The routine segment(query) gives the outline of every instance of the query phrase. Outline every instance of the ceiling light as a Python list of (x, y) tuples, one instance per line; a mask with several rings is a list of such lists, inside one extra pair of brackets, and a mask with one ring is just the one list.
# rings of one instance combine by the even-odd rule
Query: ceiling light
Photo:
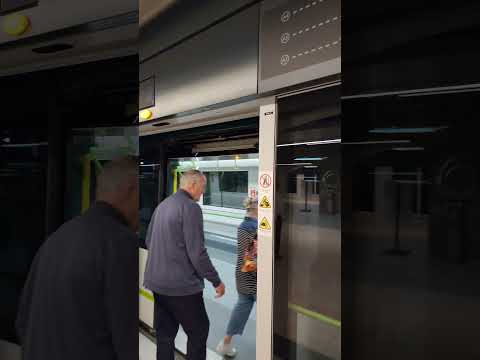
[(407, 128), (399, 128), (395, 127), (387, 128), (378, 128), (370, 130), (369, 129), (369, 133), (384, 134), (409, 134), (430, 133), (435, 132), (448, 128), (448, 126), (441, 126), (437, 127), (429, 127)]
[(389, 144), (396, 144), (409, 143), (412, 141), (408, 140), (387, 140), (385, 141), (368, 141), (348, 142), (342, 142), (342, 145), (370, 145)]
[(308, 146), (319, 145), (332, 144), (341, 143), (341, 139), (339, 138), (337, 139), (333, 139), (316, 141), (304, 142), (299, 143), (295, 143), (281, 144), (277, 145), (277, 147), (298, 146), (306, 145)]
[(233, 151), (247, 149), (254, 149), (258, 141), (258, 138), (248, 138), (244, 139), (225, 141), (210, 142), (206, 143), (195, 144), (192, 149), (192, 153), (196, 154), (197, 153), (213, 152), (226, 151)]
[(392, 148), (392, 150), (397, 151), (423, 151), (424, 149), (424, 147), (394, 147), (396, 148)]
[(7, 34), (11, 36), (19, 36), (25, 33), (28, 29), (30, 25), (30, 21), (28, 17), (20, 14), (15, 13), (4, 17), (2, 25), (3, 31)]
[(304, 166), (304, 168), (318, 168), (318, 166), (316, 165), (306, 165), (308, 166)]
[(307, 163), (303, 162), (305, 163), (280, 163), (276, 165), (278, 166), (304, 166), (313, 165), (313, 163)]
[(299, 157), (294, 159), (296, 161), (321, 161), (326, 159), (329, 157)]

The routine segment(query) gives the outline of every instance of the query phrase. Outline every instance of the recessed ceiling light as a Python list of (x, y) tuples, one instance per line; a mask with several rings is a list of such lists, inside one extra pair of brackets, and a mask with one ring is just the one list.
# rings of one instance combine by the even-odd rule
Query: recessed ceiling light
[(162, 122), (154, 124), (153, 125), (153, 126), (158, 127), (160, 127), (170, 125), (170, 123), (168, 122)]
[(49, 54), (68, 50), (73, 48), (73, 45), (64, 43), (59, 43), (57, 44), (53, 44), (45, 46), (32, 49), (32, 53), (33, 52), (40, 54)]

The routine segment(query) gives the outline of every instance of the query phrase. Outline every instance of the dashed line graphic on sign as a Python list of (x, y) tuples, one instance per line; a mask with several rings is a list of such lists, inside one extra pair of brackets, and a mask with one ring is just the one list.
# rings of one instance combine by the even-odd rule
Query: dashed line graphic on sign
[(267, 196), (263, 196), (263, 197), (259, 204), (260, 208), (267, 209), (271, 209), (272, 207), (270, 202)]
[(307, 4), (304, 6), (297, 9), (293, 10), (292, 14), (295, 15), (296, 15), (304, 11), (305, 10), (309, 10), (307, 9), (312, 8), (318, 4), (319, 4), (326, 0), (318, 0)]
[(314, 30), (319, 29), (325, 25), (336, 22), (336, 21), (340, 20), (340, 17), (339, 16), (335, 16), (335, 17), (324, 20), (324, 21), (317, 24), (311, 25), (311, 26), (304, 29), (298, 30), (298, 31), (293, 33), (292, 36), (295, 37), (311, 30)]
[(322, 50), (331, 48), (332, 47), (336, 46), (341, 43), (341, 38), (330, 43), (327, 43), (323, 45), (316, 47), (318, 48), (313, 48), (297, 54), (292, 56), (291, 59), (294, 60), (299, 57), (310, 54), (315, 53)]
[(267, 218), (265, 217), (263, 217), (263, 218), (259, 224), (259, 228), (262, 230), (268, 231), (271, 230), (271, 226)]

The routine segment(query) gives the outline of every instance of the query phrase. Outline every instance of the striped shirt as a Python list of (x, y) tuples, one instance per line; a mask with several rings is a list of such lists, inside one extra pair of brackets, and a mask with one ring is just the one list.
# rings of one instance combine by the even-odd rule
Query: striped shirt
[(257, 219), (246, 217), (239, 227), (237, 233), (237, 238), (238, 242), (237, 249), (236, 282), (238, 292), (245, 295), (256, 295), (257, 285), (257, 271), (245, 273), (241, 271), (243, 265), (245, 252), (251, 248), (257, 232)]

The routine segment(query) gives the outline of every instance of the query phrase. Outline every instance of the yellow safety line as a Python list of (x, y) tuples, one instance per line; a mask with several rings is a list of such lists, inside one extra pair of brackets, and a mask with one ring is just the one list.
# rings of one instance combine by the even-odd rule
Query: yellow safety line
[(154, 301), (154, 298), (152, 294), (145, 290), (140, 288), (139, 290), (139, 294), (146, 299), (150, 301)]
[[(313, 319), (337, 327), (341, 327), (341, 322), (335, 319), (329, 317), (325, 315), (309, 310), (295, 304), (289, 303), (288, 308), (296, 312)], [(139, 294), (147, 300), (154, 301), (154, 296), (147, 291), (143, 289), (139, 289)]]
[(288, 308), (294, 311), (303, 315), (321, 322), (323, 322), (336, 327), (341, 327), (341, 322), (338, 320), (334, 319), (322, 314), (304, 308), (298, 305), (292, 303), (288, 303)]

